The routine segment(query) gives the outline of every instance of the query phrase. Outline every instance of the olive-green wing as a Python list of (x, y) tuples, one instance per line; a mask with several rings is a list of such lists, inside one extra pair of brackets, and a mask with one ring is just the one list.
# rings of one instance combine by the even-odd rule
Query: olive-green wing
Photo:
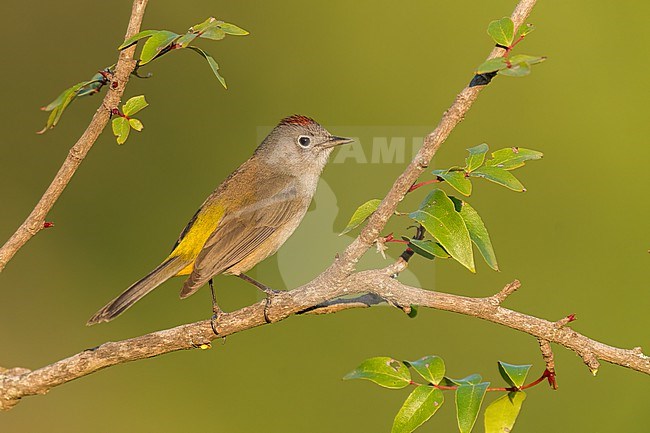
[(287, 184), (284, 189), (273, 195), (241, 209), (235, 212), (228, 211), (213, 233), (209, 237), (194, 264), (194, 269), (184, 284), (180, 296), (184, 298), (192, 294), (214, 276), (223, 272), (240, 262), (252, 253), (277, 230), (283, 226), (303, 205), (293, 184)]

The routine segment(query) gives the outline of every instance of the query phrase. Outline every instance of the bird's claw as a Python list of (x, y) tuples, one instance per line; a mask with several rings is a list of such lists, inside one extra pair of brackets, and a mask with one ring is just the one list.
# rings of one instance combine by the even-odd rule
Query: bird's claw
[(213, 308), (213, 314), (210, 321), (211, 326), (212, 330), (216, 336), (221, 336), (220, 333), (217, 328), (219, 320), (222, 315), (222, 311), (217, 309)]
[(272, 323), (271, 319), (269, 317), (269, 309), (272, 303), (273, 298), (282, 291), (267, 288), (268, 290), (269, 291), (265, 290), (266, 296), (264, 309), (263, 314), (264, 312), (264, 318), (266, 323)]

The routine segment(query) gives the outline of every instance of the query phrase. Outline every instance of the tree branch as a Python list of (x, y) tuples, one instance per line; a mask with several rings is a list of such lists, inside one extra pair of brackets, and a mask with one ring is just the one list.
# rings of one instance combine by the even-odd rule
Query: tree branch
[[(431, 291), (404, 285), (392, 277), (390, 268), (358, 272), (353, 274), (336, 287), (330, 287), (317, 282), (312, 282), (291, 291), (281, 293), (275, 296), (267, 312), (273, 323), (293, 315), (325, 308), (321, 313), (335, 312), (344, 309), (375, 305), (378, 299), (401, 305), (414, 305), (448, 311), (478, 318), (529, 334), (547, 342), (559, 344), (579, 354), (589, 366), (591, 359), (598, 359), (645, 373), (650, 375), (650, 358), (642, 354), (640, 347), (629, 350), (610, 346), (589, 338), (567, 327), (557, 328), (556, 323), (494, 305), (492, 298), (473, 298)], [(262, 301), (233, 312), (224, 314), (220, 319), (219, 326), (220, 336), (214, 335), (209, 319), (116, 342), (108, 342), (34, 371), (19, 369), (0, 371), (0, 409), (11, 409), (22, 397), (46, 393), (54, 387), (111, 366), (180, 350), (209, 347), (212, 340), (266, 324), (264, 313), (266, 302)], [(348, 300), (333, 301), (337, 298), (358, 293), (370, 293), (352, 301)], [(346, 308), (332, 308), (343, 304)]]
[[(339, 276), (350, 274), (361, 257), (375, 241), (396, 209), (398, 205), (427, 167), (440, 146), (448, 137), (452, 131), (464, 118), (484, 86), (468, 85), (459, 93), (451, 106), (444, 114), (441, 120), (435, 129), (425, 137), (422, 146), (410, 164), (398, 178), (375, 212), (371, 216), (358, 237), (348, 246), (344, 252), (326, 272), (331, 272)], [(530, 14), (537, 0), (520, 0), (511, 16), (515, 31), (523, 24)], [(505, 49), (496, 46), (486, 59), (490, 59), (503, 55)]]
[[(68, 155), (48, 188), (25, 221), (0, 249), (0, 273), (20, 249), (45, 226), (45, 218), (70, 181), (83, 160), (107, 124), (110, 118), (110, 109), (116, 108), (121, 99), (130, 75), (136, 64), (133, 55), (135, 50), (135, 46), (121, 51), (117, 62), (114, 76), (102, 103), (95, 113), (90, 123), (82, 135), (70, 150)], [(125, 39), (135, 35), (139, 31), (148, 0), (134, 0)]]
[[(490, 298), (474, 298), (429, 291), (404, 285), (395, 278), (408, 264), (402, 259), (383, 269), (355, 272), (356, 263), (376, 240), (399, 203), (427, 166), (437, 150), (458, 123), (462, 120), (481, 90), (481, 86), (468, 86), (459, 94), (434, 131), (426, 137), (424, 144), (412, 162), (394, 184), (359, 236), (348, 247), (326, 270), (304, 286), (273, 296), (269, 305), (264, 301), (221, 315), (218, 326), (221, 336), (214, 335), (209, 320), (187, 324), (122, 341), (106, 343), (34, 371), (18, 368), (0, 371), (0, 409), (11, 409), (22, 397), (47, 393), (51, 388), (111, 366), (176, 351), (197, 348), (209, 348), (212, 340), (266, 324), (266, 316), (273, 323), (295, 314), (327, 314), (351, 308), (368, 307), (384, 301), (407, 312), (414, 305), (459, 313), (509, 327), (536, 337), (540, 342), (547, 368), (552, 362), (550, 343), (559, 344), (577, 353), (591, 369), (600, 360), (627, 367), (650, 375), (650, 359), (638, 348), (627, 350), (606, 345), (576, 332), (561, 322), (552, 322), (501, 307), (501, 303), (520, 286), (517, 280)], [(517, 29), (530, 13), (536, 0), (521, 0), (511, 16)], [(132, 50), (119, 60), (133, 66)], [(134, 16), (139, 3), (142, 13), (147, 0), (134, 2)], [(103, 127), (109, 119), (106, 110), (100, 110), (95, 116), (105, 115)], [(495, 48), (488, 58), (492, 58), (502, 53), (502, 48)], [(127, 73), (119, 82), (123, 91)], [(352, 299), (346, 298), (352, 295), (362, 295)], [(109, 101), (117, 104), (118, 98)]]

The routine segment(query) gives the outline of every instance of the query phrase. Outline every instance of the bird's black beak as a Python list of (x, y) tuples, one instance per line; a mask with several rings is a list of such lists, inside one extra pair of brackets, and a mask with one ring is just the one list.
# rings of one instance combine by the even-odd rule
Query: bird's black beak
[(322, 147), (327, 148), (329, 148), (349, 143), (353, 142), (354, 140), (350, 138), (341, 137), (337, 136), (330, 136), (328, 142), (324, 143)]

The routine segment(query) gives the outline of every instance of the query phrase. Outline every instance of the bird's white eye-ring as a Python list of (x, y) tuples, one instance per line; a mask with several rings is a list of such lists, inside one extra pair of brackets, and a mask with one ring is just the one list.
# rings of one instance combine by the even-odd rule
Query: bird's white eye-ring
[(298, 139), (298, 143), (303, 147), (309, 147), (311, 143), (311, 137), (305, 135), (301, 135)]

